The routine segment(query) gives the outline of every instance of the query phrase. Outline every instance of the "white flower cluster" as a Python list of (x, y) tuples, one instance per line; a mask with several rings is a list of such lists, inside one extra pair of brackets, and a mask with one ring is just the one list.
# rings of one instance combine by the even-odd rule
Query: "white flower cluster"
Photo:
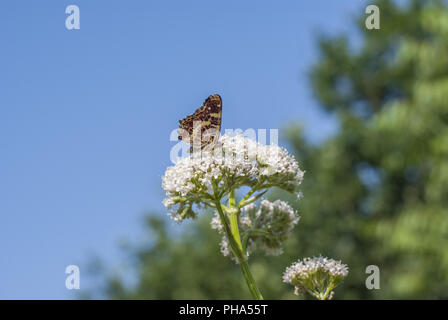
[[(292, 207), (285, 202), (280, 200), (273, 202), (262, 199), (259, 210), (255, 204), (250, 204), (245, 207), (239, 218), (239, 228), (243, 239), (246, 239), (246, 252), (248, 255), (257, 250), (262, 250), (268, 255), (279, 255), (283, 253), (282, 244), (290, 235), (294, 227), (298, 223), (299, 219)], [(221, 251), (224, 256), (230, 256), (231, 252), (227, 238), (218, 213), (216, 212), (215, 216), (212, 220), (212, 228), (218, 230), (223, 236), (221, 243)]]
[(257, 187), (257, 190), (262, 190), (264, 185), (268, 187), (276, 186), (290, 192), (294, 192), (302, 181), (304, 172), (300, 170), (296, 159), (284, 149), (274, 145), (262, 145), (250, 139), (240, 136), (234, 136), (222, 135), (219, 140), (213, 152), (201, 152), (199, 157), (194, 155), (179, 160), (174, 166), (168, 167), (162, 179), (162, 186), (167, 196), (162, 203), (171, 211), (170, 215), (174, 220), (179, 221), (189, 217), (195, 217), (194, 206), (202, 204), (210, 204), (217, 197), (221, 197), (242, 186)]
[(276, 145), (262, 145), (250, 139), (239, 136), (233, 136), (223, 135), (220, 140), (224, 154), (232, 159), (244, 160), (245, 163), (250, 163), (257, 176), (262, 177), (269, 177), (271, 180), (277, 176), (278, 179), (274, 179), (279, 185), (291, 192), (295, 190), (302, 181), (304, 172), (300, 170), (299, 166), (295, 158), (289, 154), (287, 150)]
[(286, 269), (283, 275), (283, 280), (285, 283), (289, 283), (295, 286), (295, 292), (297, 295), (299, 291), (307, 292), (321, 300), (332, 299), (334, 294), (333, 290), (348, 274), (348, 266), (339, 261), (320, 256), (321, 257), (306, 258), (301, 261), (299, 260)]
[(319, 256), (320, 257), (306, 258), (301, 261), (299, 260), (286, 269), (283, 276), (283, 282), (288, 283), (294, 284), (294, 280), (298, 278), (306, 278), (310, 276), (314, 273), (320, 271), (328, 274), (333, 277), (340, 277), (345, 278), (348, 274), (348, 269), (347, 265), (343, 264), (339, 261), (325, 257)]

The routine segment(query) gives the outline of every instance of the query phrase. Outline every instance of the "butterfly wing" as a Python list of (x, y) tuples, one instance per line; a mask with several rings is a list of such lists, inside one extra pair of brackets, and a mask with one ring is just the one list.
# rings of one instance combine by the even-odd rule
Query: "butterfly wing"
[(208, 145), (216, 141), (219, 136), (219, 133), (221, 128), (222, 106), (222, 99), (217, 93), (208, 97), (204, 102), (193, 114), (188, 116), (184, 119), (179, 121), (180, 126), (178, 131), (179, 135), (179, 140), (183, 140), (191, 145), (200, 145), (202, 149)]

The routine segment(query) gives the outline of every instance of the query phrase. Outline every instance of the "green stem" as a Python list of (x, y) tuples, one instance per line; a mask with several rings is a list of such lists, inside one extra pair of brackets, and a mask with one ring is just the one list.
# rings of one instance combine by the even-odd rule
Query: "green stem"
[(261, 293), (256, 285), (255, 281), (249, 269), (247, 258), (242, 248), (241, 241), (238, 228), (238, 211), (235, 207), (235, 199), (234, 194), (232, 191), (229, 196), (230, 218), (230, 227), (228, 223), (229, 221), (226, 216), (221, 206), (220, 198), (215, 198), (215, 204), (228, 239), (233, 252), (239, 263), (244, 277), (247, 285), (254, 299), (259, 300), (263, 300)]
[(243, 254), (244, 256), (244, 252), (241, 241), (238, 226), (238, 214), (234, 212), (233, 211), (230, 215), (230, 228), (232, 235), (236, 242), (239, 248)]
[(229, 200), (228, 198), (229, 203), (229, 207), (231, 208), (235, 208), (236, 201), (235, 198), (235, 193), (233, 189), (231, 189), (231, 191), (229, 193)]
[(245, 251), (243, 249), (241, 241), (240, 236), (238, 225), (238, 217), (239, 213), (235, 205), (236, 201), (235, 200), (234, 190), (232, 188), (232, 190), (229, 194), (229, 201), (228, 199), (229, 204), (230, 228), (232, 235), (239, 247), (239, 248), (244, 256)]
[(263, 300), (263, 297), (257, 286), (253, 277), (249, 269), (249, 266), (246, 259), (242, 259), (244, 260), (240, 261), (240, 266), (245, 279), (250, 291), (251, 291), (253, 298), (257, 300)]
[(329, 283), (331, 284), (328, 284), (325, 292), (323, 296), (323, 300), (327, 300), (331, 292), (334, 288), (334, 287), (333, 283)]

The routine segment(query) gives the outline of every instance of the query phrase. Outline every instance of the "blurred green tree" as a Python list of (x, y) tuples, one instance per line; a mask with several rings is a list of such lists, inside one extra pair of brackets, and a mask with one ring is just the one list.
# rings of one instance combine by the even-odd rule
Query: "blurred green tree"
[[(335, 299), (385, 299), (448, 298), (448, 7), (441, 1), (410, 1), (405, 5), (391, 1), (381, 0), (376, 2), (381, 12), (381, 30), (368, 30), (363, 26), (366, 15), (362, 14), (357, 23), (362, 42), (356, 46), (350, 45), (348, 37), (329, 38), (322, 36), (319, 41), (320, 57), (310, 75), (316, 98), (327, 111), (336, 115), (341, 125), (338, 133), (319, 145), (309, 144), (298, 126), (289, 126), (287, 136), (306, 175), (302, 187), (304, 198), (296, 203), (280, 191), (269, 194), (271, 198), (285, 198), (295, 204), (302, 218), (286, 245), (284, 254), (278, 257), (255, 256), (251, 258), (251, 267), (265, 299), (295, 299), (292, 288), (281, 281), (282, 271), (296, 259), (321, 254), (341, 260), (350, 266), (349, 278), (336, 290)], [(105, 295), (110, 298), (187, 299), (244, 299), (250, 296), (238, 269), (219, 253), (219, 236), (210, 226), (211, 215), (202, 214), (199, 219), (189, 224), (180, 236), (172, 237), (167, 226), (168, 218), (149, 217), (149, 234), (156, 237), (144, 247), (135, 250), (138, 278), (136, 286), (127, 288), (119, 277), (111, 277), (106, 283)], [(365, 285), (367, 265), (378, 265), (381, 273), (381, 290), (368, 290)]]

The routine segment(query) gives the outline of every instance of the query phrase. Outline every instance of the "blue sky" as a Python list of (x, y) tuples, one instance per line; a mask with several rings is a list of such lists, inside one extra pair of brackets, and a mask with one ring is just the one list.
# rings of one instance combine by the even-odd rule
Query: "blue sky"
[[(135, 243), (144, 238), (142, 228), (143, 214), (151, 210), (163, 216), (161, 177), (170, 163), (169, 152), (174, 143), (169, 141), (170, 132), (177, 127), (178, 120), (193, 112), (209, 94), (220, 93), (223, 98), (223, 128), (281, 128), (292, 121), (301, 121), (310, 139), (319, 140), (336, 131), (336, 123), (319, 109), (308, 84), (307, 73), (312, 63), (318, 60), (316, 38), (317, 33), (336, 34), (353, 31), (353, 18), (363, 13), (365, 2), (349, 0), (279, 1), (144, 1), (56, 0), (35, 1), (5, 0), (0, 3), (0, 233), (0, 299), (76, 299), (76, 293), (65, 288), (65, 266), (72, 264), (81, 266), (81, 288), (89, 287), (88, 278), (83, 282), (83, 269), (92, 255), (100, 255), (112, 269), (124, 263), (117, 244), (124, 239)], [(80, 7), (81, 29), (69, 31), (65, 27), (65, 8), (72, 3)]]

